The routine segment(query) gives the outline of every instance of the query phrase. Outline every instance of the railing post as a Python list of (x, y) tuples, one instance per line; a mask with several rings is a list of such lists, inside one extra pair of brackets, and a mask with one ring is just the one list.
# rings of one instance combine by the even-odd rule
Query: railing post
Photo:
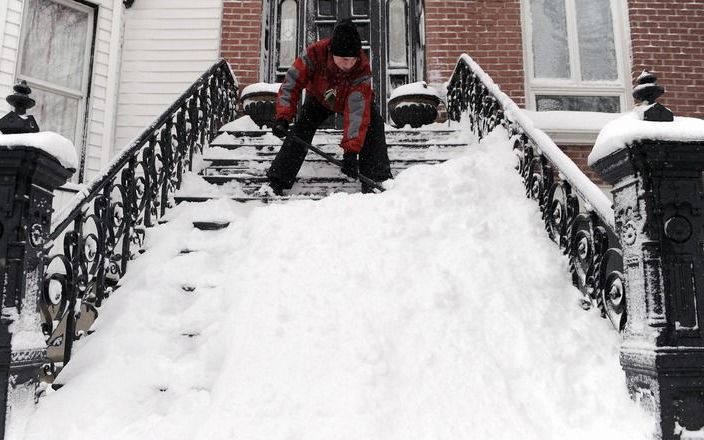
[(53, 191), (67, 180), (73, 172), (63, 167), (56, 159), (45, 152), (30, 146), (4, 146), (0, 137), (0, 272), (2, 300), (2, 315), (0, 321), (0, 425), (0, 438), (3, 438), (13, 413), (34, 402), (39, 370), (46, 360), (46, 350), (45, 337), (41, 330), (41, 320), (38, 305), (42, 289), (46, 240), (50, 231), (53, 195)]
[[(16, 110), (3, 117), (0, 128), (4, 134), (15, 133), (8, 136), (0, 136), (0, 292), (2, 296), (0, 323), (0, 439), (12, 435), (14, 423), (22, 423), (23, 414), (30, 412), (35, 402), (40, 368), (46, 363), (46, 346), (39, 306), (44, 280), (44, 258), (46, 254), (46, 242), (50, 232), (53, 196), (53, 191), (68, 180), (74, 171), (64, 167), (55, 156), (45, 152), (46, 145), (36, 146), (31, 141), (42, 135), (19, 134), (38, 130), (33, 118), (24, 116), (24, 110), (35, 104), (28, 96), (31, 91), (25, 84), (15, 86), (15, 94), (7, 98)], [(52, 136), (43, 136), (42, 143), (51, 142)], [(68, 141), (62, 139), (64, 149)], [(58, 152), (60, 147), (52, 145)]]
[[(620, 358), (631, 396), (656, 417), (658, 424), (656, 439), (704, 438), (704, 192), (702, 174), (704, 167), (704, 142), (647, 141), (636, 142), (597, 161), (593, 166), (613, 188), (616, 230), (622, 243), (628, 320), (624, 330)], [(669, 124), (669, 122), (647, 122), (658, 124)]]

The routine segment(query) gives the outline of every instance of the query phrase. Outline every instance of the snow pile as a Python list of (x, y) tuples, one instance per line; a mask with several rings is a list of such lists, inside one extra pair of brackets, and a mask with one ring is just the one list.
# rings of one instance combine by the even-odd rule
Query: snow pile
[(557, 167), (564, 179), (568, 181), (582, 198), (588, 201), (590, 206), (605, 223), (614, 229), (614, 214), (611, 201), (602, 191), (555, 143), (546, 133), (537, 128), (526, 112), (518, 107), (514, 101), (500, 89), (500, 88), (484, 70), (469, 55), (465, 53), (460, 56), (458, 61), (466, 64), (487, 89), (497, 100), (508, 119), (518, 123), (522, 129), (537, 145), (540, 151), (553, 165)]
[(77, 169), (78, 160), (76, 150), (72, 142), (59, 134), (51, 131), (45, 131), (36, 133), (12, 134), (4, 135), (0, 134), (0, 146), (6, 146), (12, 149), (12, 147), (23, 146), (33, 147), (43, 151), (55, 158), (63, 167), (73, 170)]
[[(260, 127), (252, 120), (250, 116), (245, 115), (230, 122), (221, 127), (219, 131), (221, 132), (236, 131), (244, 132), (251, 131), (261, 131)], [(230, 134), (224, 133), (219, 136), (231, 136)], [(217, 139), (210, 143), (217, 143)]]
[(656, 140), (678, 142), (704, 142), (704, 120), (695, 118), (683, 117), (675, 117), (673, 122), (656, 122), (643, 120), (643, 114), (650, 106), (640, 106), (608, 124), (602, 129), (588, 158), (588, 162), (590, 166), (605, 157), (635, 142), (643, 140)]
[[(183, 204), (172, 211), (169, 222), (149, 231), (146, 253), (133, 262), (120, 290), (105, 304), (94, 334), (79, 343), (76, 355), (58, 380), (66, 386), (42, 399), (24, 438), (42, 439), (57, 431), (73, 439), (299, 439), (460, 440), (476, 438), (538, 440), (561, 439), (647, 439), (650, 423), (629, 399), (618, 360), (619, 336), (595, 313), (582, 312), (569, 278), (567, 261), (545, 235), (536, 203), (526, 199), (504, 131), (490, 136), (463, 156), (436, 166), (419, 166), (403, 171), (383, 195), (336, 194), (318, 202), (300, 201), (268, 206), (239, 205), (223, 199), (201, 204)], [(194, 230), (192, 220), (230, 220), (229, 228), (212, 232)]]

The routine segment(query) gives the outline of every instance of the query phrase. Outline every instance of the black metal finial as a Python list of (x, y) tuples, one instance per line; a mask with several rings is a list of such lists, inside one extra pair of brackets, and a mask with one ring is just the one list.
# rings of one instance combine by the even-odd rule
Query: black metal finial
[(6, 101), (15, 109), (0, 119), (0, 132), (4, 134), (33, 133), (40, 130), (33, 116), (26, 114), (27, 109), (34, 107), (35, 101), (29, 96), (31, 89), (23, 79), (13, 87), (14, 94), (7, 96)]
[(644, 70), (636, 80), (636, 85), (633, 90), (633, 97), (639, 101), (647, 101), (649, 104), (653, 104), (659, 97), (663, 95), (665, 91), (663, 87), (656, 83), (657, 77), (652, 73), (646, 70)]
[(35, 101), (29, 97), (31, 90), (26, 81), (22, 80), (13, 87), (15, 93), (7, 97), (6, 100), (14, 109), (14, 110), (18, 115), (22, 115), (26, 114), (26, 110), (35, 106)]
[(644, 70), (636, 80), (636, 85), (633, 90), (633, 97), (637, 100), (652, 105), (649, 109), (644, 112), (644, 120), (648, 121), (663, 122), (670, 122), (674, 120), (674, 115), (670, 110), (656, 101), (660, 97), (665, 93), (665, 89), (661, 85), (657, 84), (657, 77), (651, 72)]

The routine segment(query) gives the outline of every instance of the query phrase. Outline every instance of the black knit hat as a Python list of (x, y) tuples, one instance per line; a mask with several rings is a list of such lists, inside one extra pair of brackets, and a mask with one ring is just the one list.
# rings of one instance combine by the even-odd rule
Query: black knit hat
[(361, 39), (355, 25), (350, 19), (344, 19), (337, 23), (333, 31), (331, 46), (332, 54), (337, 56), (346, 57), (358, 57), (361, 49)]

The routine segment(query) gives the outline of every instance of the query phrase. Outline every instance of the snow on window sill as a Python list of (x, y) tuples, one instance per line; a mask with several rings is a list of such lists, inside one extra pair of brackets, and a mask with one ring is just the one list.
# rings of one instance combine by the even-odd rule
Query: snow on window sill
[(532, 121), (536, 128), (543, 130), (556, 144), (563, 145), (593, 145), (596, 140), (599, 133), (606, 124), (623, 115), (619, 113), (581, 112), (573, 111), (548, 111), (542, 112), (523, 110), (521, 111)]

